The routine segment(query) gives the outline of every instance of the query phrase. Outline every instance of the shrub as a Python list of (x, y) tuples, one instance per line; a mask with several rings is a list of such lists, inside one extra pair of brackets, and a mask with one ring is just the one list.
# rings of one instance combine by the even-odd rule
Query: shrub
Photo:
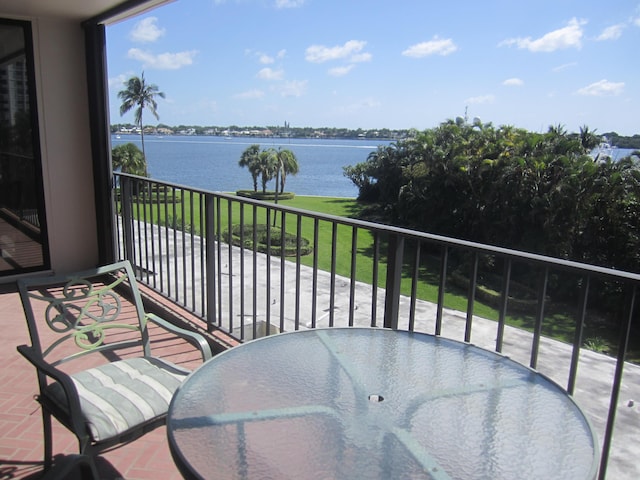
[[(257, 192), (252, 190), (238, 190), (235, 195), (239, 196), (258, 200), (269, 201), (275, 201), (275, 191), (260, 192), (262, 191)], [(290, 200), (295, 197), (295, 193), (291, 192), (283, 192), (278, 194), (278, 200)]]
[(313, 252), (313, 248), (310, 243), (306, 238), (287, 233), (284, 234), (284, 246), (282, 231), (279, 227), (270, 227), (270, 233), (269, 244), (267, 240), (268, 225), (261, 224), (255, 226), (255, 236), (256, 242), (254, 246), (254, 232), (253, 225), (234, 225), (230, 232), (225, 230), (223, 237), (232, 244), (236, 246), (241, 246), (241, 232), (242, 234), (243, 247), (263, 253), (269, 253), (275, 256), (296, 256), (299, 247), (301, 255), (307, 255)]

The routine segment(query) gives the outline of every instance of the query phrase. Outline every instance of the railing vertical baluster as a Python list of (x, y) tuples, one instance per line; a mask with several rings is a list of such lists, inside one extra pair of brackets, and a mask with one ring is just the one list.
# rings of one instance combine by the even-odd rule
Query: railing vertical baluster
[(541, 276), (539, 284), (538, 299), (538, 308), (534, 330), (532, 349), (531, 352), (530, 367), (536, 370), (537, 366), (538, 355), (541, 336), (542, 327), (544, 316), (546, 292), (549, 272), (548, 268), (544, 268), (543, 274)]
[(271, 319), (271, 232), (271, 208), (266, 208), (266, 243), (267, 247), (266, 262), (266, 303), (265, 307), (266, 311), (266, 336), (270, 335)]
[(187, 303), (187, 262), (186, 247), (187, 243), (186, 238), (186, 219), (185, 196), (185, 192), (183, 189), (181, 192), (180, 216), (181, 218), (180, 226), (181, 224), (181, 236), (182, 278), (182, 292), (183, 304), (186, 305)]
[(298, 214), (296, 217), (296, 233), (297, 237), (296, 246), (296, 263), (295, 286), (295, 306), (294, 327), (295, 331), (299, 330), (300, 319), (301, 275), (301, 249), (302, 227), (302, 216)]
[(195, 274), (196, 270), (195, 265), (195, 254), (196, 250), (195, 245), (195, 238), (197, 234), (196, 229), (194, 202), (194, 191), (189, 191), (190, 196), (189, 200), (190, 212), (190, 217), (189, 221), (190, 229), (191, 263), (190, 267), (191, 269), (191, 281), (190, 285), (191, 295), (191, 310), (192, 312), (196, 311), (196, 289)]
[(442, 324), (444, 303), (446, 284), (446, 278), (448, 266), (448, 258), (449, 250), (448, 246), (443, 246), (442, 251), (440, 264), (439, 285), (438, 290), (437, 309), (436, 318), (435, 335), (441, 335)]
[(228, 300), (229, 304), (228, 309), (229, 331), (233, 333), (234, 327), (234, 297), (233, 274), (233, 246), (231, 236), (233, 217), (232, 203), (227, 199), (227, 230), (229, 233), (229, 238), (225, 239), (228, 247)]
[(503, 272), (500, 304), (498, 325), (496, 341), (496, 352), (502, 352), (506, 314), (508, 305), (509, 291), (512, 267), (512, 263), (511, 259), (505, 259)]
[(329, 322), (329, 327), (333, 327), (334, 325), (335, 314), (334, 309), (335, 311), (336, 271), (337, 245), (337, 223), (334, 221), (332, 224), (331, 259), (330, 276), (330, 289)]
[(477, 281), (479, 258), (477, 251), (474, 255), (471, 274), (469, 281), (469, 288), (467, 302), (466, 322), (464, 340), (466, 343), (471, 341), (472, 326), (475, 300), (475, 294), (477, 286)]
[(399, 306), (404, 250), (404, 237), (393, 234), (388, 237), (388, 254), (386, 282), (384, 321), (384, 328), (398, 329)]
[[(245, 335), (244, 319), (245, 317), (245, 273), (244, 250), (244, 244), (245, 238), (244, 234), (245, 230), (244, 223), (244, 205), (242, 202), (239, 206), (239, 232), (240, 272), (240, 281), (239, 285), (240, 293), (240, 339), (244, 341)], [(229, 234), (229, 243), (232, 244), (232, 232), (230, 229)]]
[(115, 217), (114, 227), (115, 229), (115, 238), (114, 240), (116, 243), (115, 247), (116, 259), (123, 259), (124, 253), (122, 250), (122, 245), (124, 244), (122, 228), (122, 194), (120, 177), (114, 175), (112, 178), (112, 189), (114, 190), (113, 201)]
[(313, 259), (312, 282), (312, 294), (311, 317), (311, 328), (316, 328), (317, 316), (317, 300), (318, 278), (318, 268), (319, 244), (318, 239), (319, 225), (319, 221), (316, 217), (314, 220), (313, 245)]
[(217, 314), (218, 324), (220, 327), (224, 327), (223, 322), (224, 318), (223, 314), (222, 301), (223, 294), (222, 289), (222, 269), (223, 271), (222, 256), (221, 221), (221, 203), (222, 199), (220, 197), (216, 197), (216, 201), (215, 210), (216, 214), (215, 221), (215, 229), (214, 227), (216, 246), (217, 274)]
[(165, 240), (167, 251), (165, 256), (166, 258), (166, 273), (167, 295), (170, 299), (171, 295), (171, 272), (170, 237), (170, 230), (169, 207), (169, 200), (170, 198), (173, 205), (175, 198), (175, 190), (172, 186), (170, 189), (170, 195), (166, 195), (167, 200), (165, 203), (164, 207), (165, 229), (164, 227), (165, 235)]
[[(285, 281), (286, 265), (286, 256), (285, 252), (286, 248), (286, 217), (282, 211), (281, 219), (280, 258), (280, 304), (279, 315), (280, 319), (279, 321), (280, 331), (284, 331), (285, 309), (285, 301), (286, 285)], [(278, 212), (274, 210), (274, 222)]]
[(417, 241), (415, 250), (414, 255), (413, 267), (413, 271), (410, 302), (409, 323), (408, 327), (409, 331), (414, 331), (415, 321), (415, 314), (417, 298), (417, 288), (419, 281), (419, 274), (421, 251), (421, 242)]
[(205, 250), (206, 246), (206, 226), (207, 224), (205, 216), (205, 196), (201, 192), (199, 195), (199, 216), (201, 220), (199, 236), (200, 240), (200, 297), (201, 301), (200, 312), (203, 317), (207, 309), (205, 301), (206, 297), (206, 254)]
[(354, 226), (352, 229), (351, 261), (350, 280), (349, 312), (349, 322), (348, 324), (351, 328), (354, 324), (354, 314), (357, 307), (355, 301), (355, 292), (357, 269), (356, 261), (358, 245), (357, 239), (358, 235), (358, 228)]
[(156, 191), (154, 196), (153, 194), (149, 200), (150, 223), (151, 239), (151, 253), (152, 277), (152, 286), (157, 289), (157, 278), (155, 262), (156, 256), (156, 232), (157, 228), (156, 211), (159, 205), (158, 200), (159, 196), (158, 191), (158, 184), (154, 183), (155, 187), (151, 189)]
[(139, 179), (134, 181), (135, 189), (134, 188), (135, 205), (135, 226), (134, 231), (136, 232), (137, 244), (134, 241), (134, 262), (133, 260), (134, 268), (137, 272), (137, 276), (141, 281), (142, 277), (141, 265), (142, 259), (142, 240), (143, 236), (141, 233), (142, 228), (141, 227), (140, 198), (140, 189), (141, 185)]
[[(175, 294), (175, 299), (178, 300), (179, 291), (178, 274), (178, 259), (179, 257), (178, 252), (177, 217), (177, 203), (176, 194), (177, 190), (175, 187), (173, 190), (173, 198), (172, 207), (173, 215), (171, 221), (171, 226), (173, 237), (173, 256), (174, 260), (173, 265), (173, 270), (172, 281), (174, 286)], [(179, 197), (182, 197), (181, 193)]]
[(573, 395), (575, 387), (580, 352), (585, 324), (588, 303), (588, 299), (590, 284), (590, 278), (588, 275), (583, 281), (581, 291), (580, 304), (574, 338), (567, 390), (570, 395)]
[(373, 237), (374, 237), (372, 275), (372, 288), (371, 323), (371, 327), (377, 327), (377, 313), (378, 293), (379, 271), (380, 250), (379, 243), (380, 236), (378, 232), (374, 232)]
[[(148, 230), (149, 222), (147, 216), (147, 208), (149, 196), (150, 182), (146, 180), (140, 182), (143, 186), (141, 199), (139, 198), (142, 204), (142, 208), (144, 239), (144, 271), (140, 273), (142, 279), (143, 272), (146, 278), (146, 283), (149, 283), (149, 257), (148, 253), (149, 245)], [(140, 267), (142, 271), (143, 263), (141, 257), (140, 262)]]
[(253, 204), (252, 233), (253, 257), (253, 279), (252, 318), (252, 338), (256, 338), (257, 334), (257, 310), (258, 306), (257, 301), (257, 221), (258, 215), (257, 210), (257, 206)]
[(216, 312), (216, 289), (217, 285), (216, 278), (216, 269), (215, 224), (215, 204), (213, 195), (207, 194), (205, 197), (205, 226), (204, 233), (206, 237), (206, 278), (206, 318), (208, 331), (212, 331), (214, 325), (218, 323)]
[(600, 463), (599, 480), (604, 480), (606, 477), (606, 473), (609, 457), (614, 426), (624, 367), (631, 327), (634, 315), (637, 292), (637, 287), (635, 284), (632, 289), (628, 305), (628, 315), (626, 319), (626, 323), (622, 326), (620, 334), (616, 365), (608, 414), (602, 450), (602, 454)]

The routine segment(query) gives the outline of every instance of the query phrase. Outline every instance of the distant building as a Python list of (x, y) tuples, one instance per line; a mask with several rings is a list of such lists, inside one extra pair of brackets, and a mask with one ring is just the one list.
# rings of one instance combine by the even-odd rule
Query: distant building
[(6, 101), (0, 103), (0, 121), (10, 125), (15, 125), (17, 112), (29, 112), (29, 100), (26, 61), (18, 59), (0, 68), (0, 84), (5, 92), (5, 97)]

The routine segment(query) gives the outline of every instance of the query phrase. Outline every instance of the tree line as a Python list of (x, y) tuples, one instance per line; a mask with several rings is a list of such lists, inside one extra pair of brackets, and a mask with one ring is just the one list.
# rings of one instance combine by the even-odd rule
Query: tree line
[(344, 168), (344, 173), (359, 188), (359, 199), (374, 203), (380, 220), (394, 224), (428, 232), (634, 272), (640, 272), (640, 166), (638, 153), (615, 162), (609, 157), (593, 157), (589, 154), (602, 138), (587, 127), (582, 127), (579, 134), (568, 134), (563, 126), (553, 126), (545, 133), (535, 133), (509, 126), (496, 127), (478, 122), (471, 124), (459, 119), (446, 121), (435, 128), (420, 132), (413, 138), (378, 147), (365, 162)]

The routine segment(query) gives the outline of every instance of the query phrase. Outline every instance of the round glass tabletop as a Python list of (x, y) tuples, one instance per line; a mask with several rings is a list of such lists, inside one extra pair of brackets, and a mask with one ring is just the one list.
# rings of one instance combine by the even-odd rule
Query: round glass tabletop
[(381, 329), (337, 328), (284, 333), (246, 343), (216, 356), (191, 374), (174, 396), (166, 423), (173, 459), (186, 477), (227, 479), (357, 479), (426, 478), (441, 479), (591, 479), (597, 474), (596, 440), (587, 420), (569, 395), (546, 377), (501, 355), (474, 346), (425, 334)]

